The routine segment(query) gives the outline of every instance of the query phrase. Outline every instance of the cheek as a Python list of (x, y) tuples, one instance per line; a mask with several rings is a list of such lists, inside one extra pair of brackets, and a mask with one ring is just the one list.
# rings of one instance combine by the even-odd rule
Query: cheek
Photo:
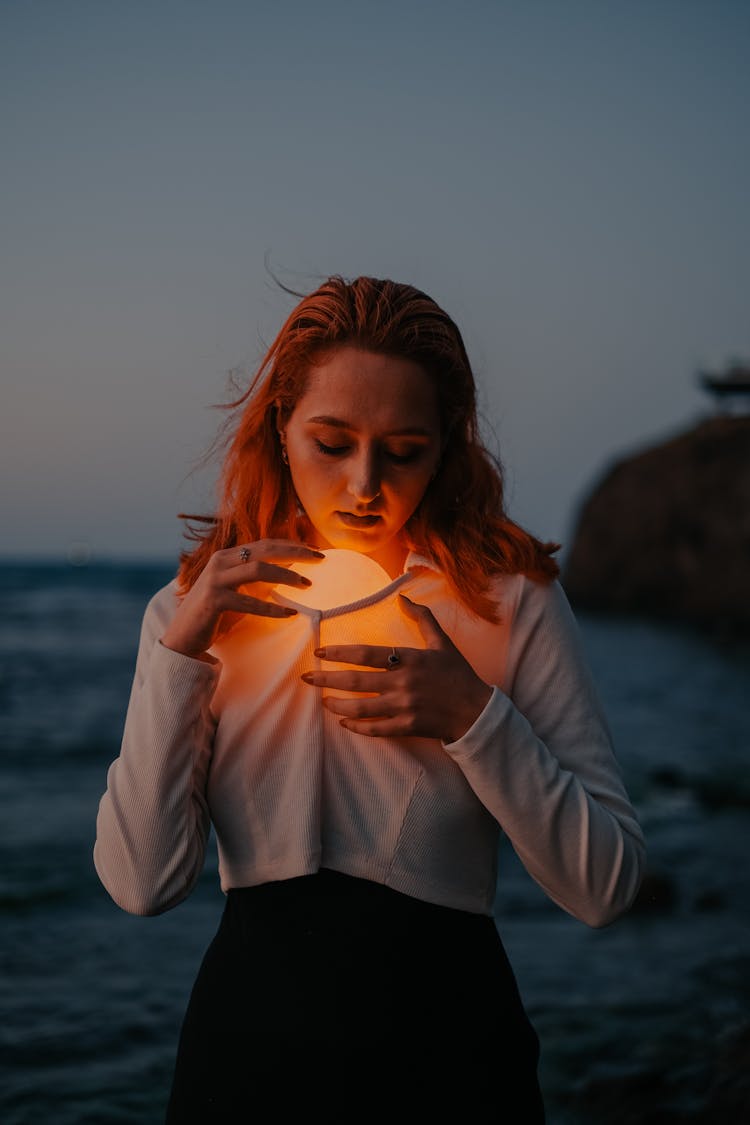
[(395, 505), (406, 514), (406, 518), (411, 515), (421, 501), (429, 485), (431, 477), (426, 474), (416, 479), (412, 478), (407, 481), (401, 481), (390, 486)]
[(335, 473), (332, 468), (313, 459), (302, 459), (292, 464), (292, 477), (298, 497), (305, 499), (311, 507), (324, 502), (329, 495), (334, 491), (336, 486)]

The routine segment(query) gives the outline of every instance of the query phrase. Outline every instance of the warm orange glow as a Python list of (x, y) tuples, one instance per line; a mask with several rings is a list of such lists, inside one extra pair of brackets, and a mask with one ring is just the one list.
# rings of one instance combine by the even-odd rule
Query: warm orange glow
[[(364, 554), (346, 549), (329, 549), (324, 552), (325, 560), (317, 562), (296, 561), (291, 568), (311, 579), (311, 587), (298, 590), (280, 586), (275, 589), (274, 599), (284, 603), (319, 611), (323, 614), (366, 601), (364, 605), (340, 614), (334, 612), (322, 618), (319, 625), (321, 644), (346, 644), (424, 648), (425, 643), (417, 624), (405, 615), (398, 602), (397, 589), (382, 597), (378, 596), (394, 582), (380, 565)], [(320, 662), (321, 669), (327, 671), (383, 671), (382, 666), (346, 664), (326, 659)], [(323, 695), (350, 697), (353, 693), (341, 689), (323, 688)]]
[(347, 605), (375, 594), (389, 585), (392, 580), (383, 568), (369, 557), (359, 552), (345, 549), (330, 549), (323, 552), (326, 556), (324, 561), (295, 561), (290, 569), (310, 579), (312, 585), (306, 589), (277, 587), (276, 592), (296, 604), (323, 611)]

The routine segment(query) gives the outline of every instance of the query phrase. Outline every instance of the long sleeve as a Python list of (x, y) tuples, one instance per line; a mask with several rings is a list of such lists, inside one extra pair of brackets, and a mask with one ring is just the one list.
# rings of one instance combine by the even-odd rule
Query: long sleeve
[(216, 648), (214, 664), (170, 652), (159, 640), (177, 605), (173, 586), (158, 593), (147, 608), (120, 756), (112, 764), (98, 814), (95, 865), (104, 885), (121, 908), (140, 915), (163, 912), (186, 898), (201, 874), (211, 820), (216, 833), (222, 889), (313, 873), (322, 865), (387, 884), (404, 893), (460, 909), (491, 912), (495, 886), (498, 826), (507, 834), (529, 872), (559, 905), (591, 925), (605, 925), (628, 907), (638, 888), (643, 858), (643, 840), (619, 773), (606, 726), (582, 652), (575, 622), (559, 585), (541, 586), (515, 575), (498, 583), (500, 623), (481, 621), (458, 605), (440, 573), (421, 568), (411, 580), (416, 599), (434, 607), (449, 635), (495, 690), (471, 729), (453, 744), (394, 740), (382, 746), (335, 723), (299, 675), (314, 661), (314, 648), (334, 635), (349, 643), (363, 636), (397, 638), (405, 620), (390, 578), (363, 599), (323, 609), (298, 603), (298, 614), (282, 622), (251, 615)]
[(99, 877), (114, 900), (126, 911), (143, 915), (161, 913), (184, 899), (195, 884), (203, 867), (210, 824), (205, 792), (214, 728), (209, 706), (218, 678), (220, 666), (182, 656), (162, 646), (159, 639), (175, 606), (175, 592), (169, 586), (154, 597), (146, 610), (120, 755), (109, 768), (106, 792), (100, 802), (94, 860)]
[(505, 832), (528, 872), (557, 904), (591, 926), (604, 926), (629, 908), (640, 884), (645, 845), (613, 752), (609, 732), (583, 653), (577, 626), (560, 585), (542, 586), (526, 581), (512, 623), (504, 690), (496, 687), (484, 711), (461, 739), (445, 746), (474, 791)]

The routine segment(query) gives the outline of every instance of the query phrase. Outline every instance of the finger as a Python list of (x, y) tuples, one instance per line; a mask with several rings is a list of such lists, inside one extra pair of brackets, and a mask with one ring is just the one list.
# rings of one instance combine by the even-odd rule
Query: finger
[(222, 607), (223, 611), (276, 618), (286, 618), (297, 614), (297, 610), (290, 607), (282, 606), (246, 595), (230, 591), (226, 599), (226, 605)]
[(352, 697), (328, 696), (323, 699), (323, 704), (329, 711), (340, 716), (362, 720), (380, 719), (393, 716), (394, 705), (380, 694), (369, 697), (356, 696)]
[(301, 588), (307, 588), (312, 584), (310, 579), (284, 566), (268, 562), (250, 562), (244, 566), (233, 568), (226, 573), (226, 582), (234, 585), (260, 582), (272, 585), (286, 585)]
[(302, 673), (301, 678), (305, 683), (318, 687), (355, 692), (372, 693), (379, 693), (386, 689), (392, 681), (385, 678), (389, 673), (374, 672), (336, 671), (316, 671)]
[(419, 603), (414, 602), (403, 594), (399, 594), (402, 607), (409, 617), (417, 621), (423, 637), (429, 648), (441, 648), (452, 643), (428, 607)]
[(320, 561), (326, 557), (319, 549), (295, 542), (284, 540), (260, 540), (242, 544), (216, 552), (222, 562), (230, 566), (241, 565), (253, 560), (272, 560), (282, 563), (291, 563), (295, 561)]
[[(381, 669), (389, 669), (388, 658), (392, 656), (394, 651), (394, 647), (367, 645), (327, 645), (315, 650), (315, 655), (320, 659)], [(409, 660), (409, 655), (421, 651), (400, 646), (396, 649), (399, 659), (399, 663), (404, 663), (404, 656)]]

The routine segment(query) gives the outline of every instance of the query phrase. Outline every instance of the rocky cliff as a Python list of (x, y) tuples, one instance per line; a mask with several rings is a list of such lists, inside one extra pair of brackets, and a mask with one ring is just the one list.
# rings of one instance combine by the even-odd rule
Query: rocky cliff
[(644, 614), (704, 625), (723, 633), (750, 636), (750, 415), (711, 417), (685, 433), (619, 461), (610, 468), (582, 506), (562, 581), (572, 602), (581, 608)]

